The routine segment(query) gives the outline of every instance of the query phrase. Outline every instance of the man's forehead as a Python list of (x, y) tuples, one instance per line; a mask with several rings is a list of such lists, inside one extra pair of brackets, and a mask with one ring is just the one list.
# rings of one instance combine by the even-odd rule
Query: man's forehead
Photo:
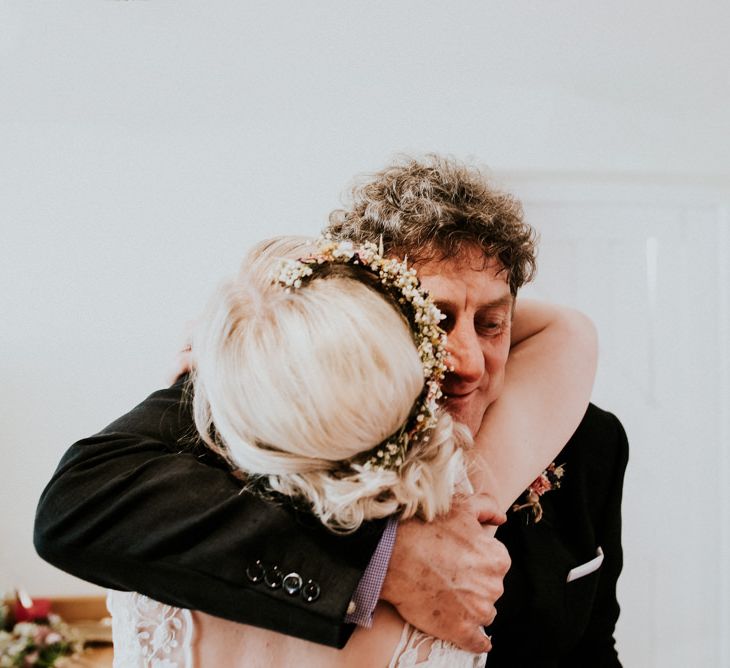
[(441, 260), (432, 260), (422, 264), (416, 264), (415, 267), (424, 285), (436, 302), (444, 303), (454, 301), (459, 302), (468, 297), (473, 306), (479, 307), (483, 305), (493, 306), (512, 305), (513, 299), (508, 281), (508, 273), (497, 258), (486, 258), (482, 256), (478, 264), (465, 258), (452, 258)]
[(436, 270), (440, 273), (457, 275), (479, 274), (483, 274), (488, 277), (494, 277), (508, 283), (508, 272), (502, 263), (498, 258), (482, 255), (478, 256), (471, 254), (464, 256), (458, 256), (451, 258), (445, 258), (438, 260), (433, 260), (427, 264), (432, 271)]
[(448, 255), (444, 249), (426, 247), (413, 257), (413, 263), (417, 270), (419, 266), (438, 267), (442, 270), (446, 270), (454, 272), (467, 271), (473, 271), (477, 272), (490, 270), (503, 274), (506, 282), (508, 278), (508, 272), (498, 256), (488, 254), (480, 247), (473, 244), (464, 243), (454, 252)]
[(488, 256), (480, 251), (473, 249), (465, 250), (457, 255), (449, 257), (435, 257), (422, 260), (415, 260), (412, 265), (420, 275), (466, 276), (478, 274), (482, 274), (488, 279), (498, 279), (508, 285), (509, 273), (498, 257)]

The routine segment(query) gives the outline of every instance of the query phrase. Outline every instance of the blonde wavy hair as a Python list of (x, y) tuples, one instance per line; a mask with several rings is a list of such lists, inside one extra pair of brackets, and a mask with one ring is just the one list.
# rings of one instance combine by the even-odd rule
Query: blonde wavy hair
[(298, 290), (287, 291), (269, 278), (281, 258), (300, 258), (312, 250), (312, 240), (301, 237), (282, 237), (259, 244), (247, 255), (237, 276), (225, 282), (214, 295), (194, 337), (193, 409), (196, 426), (204, 442), (242, 472), (256, 487), (303, 501), (330, 530), (345, 532), (356, 530), (363, 521), (398, 514), (405, 518), (417, 515), (428, 521), (448, 510), (457, 484), (465, 477), (462, 449), (470, 440), (468, 432), (443, 412), (428, 440), (411, 447), (400, 470), (367, 470), (353, 460), (383, 442), (405, 422), (424, 385), (423, 369), (407, 321), (394, 302), (363, 280), (361, 269), (346, 267), (326, 277), (314, 279)]

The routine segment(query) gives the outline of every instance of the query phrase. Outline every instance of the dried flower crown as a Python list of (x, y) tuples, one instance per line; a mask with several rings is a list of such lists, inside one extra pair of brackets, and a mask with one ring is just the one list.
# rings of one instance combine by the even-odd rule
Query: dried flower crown
[(298, 260), (284, 259), (272, 279), (289, 290), (297, 289), (317, 275), (317, 267), (327, 264), (337, 264), (359, 266), (375, 275), (388, 293), (394, 298), (410, 325), (414, 341), (422, 363), (425, 382), (424, 388), (403, 425), (385, 441), (357, 458), (357, 462), (367, 469), (398, 470), (403, 463), (407, 452), (413, 442), (422, 439), (426, 442), (437, 421), (438, 400), (442, 397), (441, 383), (447, 370), (446, 334), (439, 324), (443, 316), (426, 292), (421, 288), (415, 270), (408, 267), (406, 262), (383, 256), (383, 249), (370, 242), (356, 245), (349, 241), (337, 241), (328, 236), (319, 239), (314, 253)]

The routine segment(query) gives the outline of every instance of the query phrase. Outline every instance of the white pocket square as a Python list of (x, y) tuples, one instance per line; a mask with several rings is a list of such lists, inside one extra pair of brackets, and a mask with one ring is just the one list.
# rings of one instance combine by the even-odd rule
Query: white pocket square
[(604, 559), (604, 554), (602, 548), (599, 546), (596, 551), (596, 557), (589, 561), (570, 570), (567, 577), (567, 583), (583, 577), (597, 570), (601, 565)]

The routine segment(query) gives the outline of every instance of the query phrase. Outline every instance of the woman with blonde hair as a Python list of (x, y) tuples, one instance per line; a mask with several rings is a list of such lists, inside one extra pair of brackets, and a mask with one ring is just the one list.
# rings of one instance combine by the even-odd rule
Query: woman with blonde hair
[[(455, 494), (466, 495), (499, 476), (500, 470), (489, 470), (480, 447), (472, 448), (472, 435), (441, 407), (441, 384), (449, 365), (446, 335), (439, 325), (442, 316), (405, 262), (383, 256), (377, 246), (324, 239), (282, 238), (261, 243), (245, 258), (240, 273), (217, 290), (193, 338), (193, 407), (196, 427), (202, 440), (225, 460), (256, 494), (294, 504), (314, 514), (325, 527), (334, 532), (352, 532), (369, 520), (394, 516), (404, 519), (417, 516), (428, 522), (448, 511)], [(164, 666), (363, 666), (484, 667), (487, 654), (472, 654), (412, 628), (386, 603), (377, 604), (373, 629), (357, 629), (344, 649), (339, 650), (195, 612), (175, 609), (134, 594), (110, 592), (110, 605), (115, 621), (115, 666), (156, 665), (149, 654), (150, 643), (139, 643), (140, 627), (150, 637), (177, 639), (168, 646)], [(498, 417), (492, 433), (509, 434), (509, 425), (501, 424)], [(514, 467), (530, 472), (533, 462), (514, 462)], [(284, 586), (298, 574), (279, 574)], [(529, 307), (521, 327), (530, 331)], [(311, 583), (290, 582), (299, 592)], [(511, 447), (507, 439), (495, 448)]]

